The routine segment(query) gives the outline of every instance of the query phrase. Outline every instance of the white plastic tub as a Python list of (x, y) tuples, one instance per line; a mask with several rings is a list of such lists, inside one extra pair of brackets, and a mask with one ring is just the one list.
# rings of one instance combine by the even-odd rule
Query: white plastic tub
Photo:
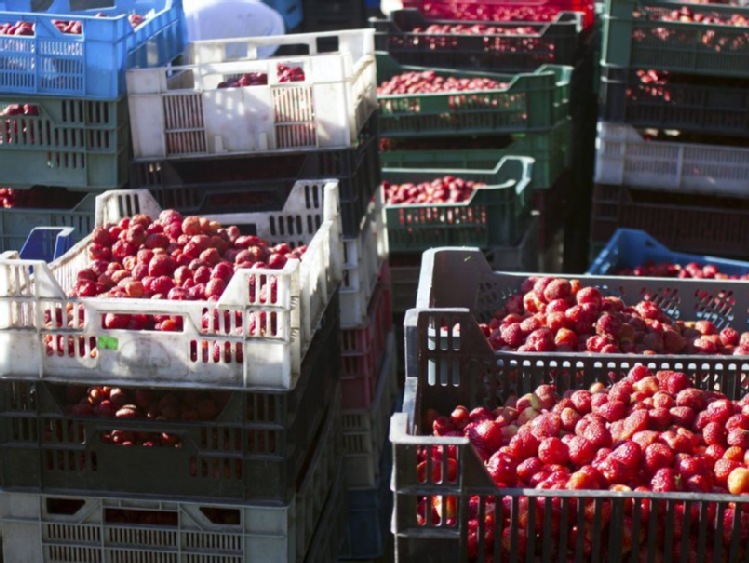
[[(306, 351), (320, 321), (341, 280), (342, 245), (337, 181), (298, 181), (281, 211), (211, 216), (224, 225), (255, 225), (256, 234), (275, 244), (281, 242), (309, 245), (301, 260), (289, 260), (283, 270), (241, 270), (236, 273), (218, 301), (178, 301), (143, 299), (79, 298), (66, 296), (76, 280), (77, 272), (89, 265), (87, 249), (92, 242), (91, 234), (50, 265), (40, 261), (19, 259), (16, 252), (0, 255), (0, 377), (90, 382), (93, 378), (122, 383), (189, 387), (293, 389)], [(107, 191), (96, 199), (96, 225), (106, 225), (140, 212), (156, 218), (161, 210), (147, 190)], [(101, 320), (106, 313), (182, 315), (184, 332), (138, 331), (103, 329)], [(57, 311), (64, 327), (44, 320), (51, 311)], [(272, 303), (262, 288), (276, 284), (276, 298)], [(239, 314), (243, 320), (240, 327), (236, 319)], [(317, 208), (308, 201), (319, 202)], [(254, 297), (249, 291), (255, 285)]]

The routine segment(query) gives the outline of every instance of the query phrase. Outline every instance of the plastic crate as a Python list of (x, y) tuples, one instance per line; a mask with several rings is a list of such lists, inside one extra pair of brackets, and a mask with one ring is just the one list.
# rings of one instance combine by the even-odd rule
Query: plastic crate
[[(543, 65), (575, 65), (580, 53), (582, 34), (582, 15), (578, 13), (561, 13), (551, 22), (544, 23), (526, 22), (474, 22), (455, 20), (428, 20), (416, 10), (398, 10), (390, 13), (387, 18), (370, 20), (376, 29), (375, 44), (377, 51), (388, 52), (402, 64), (433, 68), (480, 69), (507, 72), (532, 71)], [(482, 34), (449, 33), (429, 34), (413, 31), (417, 29), (425, 29), (434, 24), (439, 25), (486, 25), (508, 31), (504, 33)], [(523, 35), (513, 33), (519, 27), (533, 30)]]
[[(5, 94), (21, 94), (59, 96), (92, 99), (114, 99), (126, 94), (125, 70), (138, 67), (153, 67), (165, 65), (183, 53), (187, 41), (186, 24), (181, 0), (113, 0), (113, 6), (72, 12), (69, 0), (55, 0), (45, 12), (32, 12), (33, 0), (6, 0), (0, 4), (0, 24), (24, 21), (34, 25), (35, 36), (5, 36), (0, 41), (0, 90)], [(78, 20), (83, 28), (79, 35), (62, 33), (54, 25), (54, 20)], [(128, 15), (133, 13), (148, 17), (147, 21), (134, 30), (128, 20)], [(101, 13), (106, 17), (95, 17)]]
[[(282, 242), (309, 245), (301, 261), (290, 260), (282, 270), (238, 270), (217, 302), (67, 297), (77, 272), (89, 265), (88, 248), (92, 243), (92, 234), (77, 244), (66, 255), (50, 264), (18, 258), (14, 253), (0, 257), (0, 294), (4, 298), (0, 318), (0, 376), (29, 380), (90, 381), (93, 374), (112, 385), (120, 383), (183, 387), (293, 389), (302, 361), (319, 322), (340, 283), (342, 256), (336, 182), (298, 182), (281, 212), (211, 216), (225, 225), (240, 225), (274, 244)], [(162, 210), (145, 190), (110, 191), (97, 198), (96, 225), (105, 225), (139, 212), (155, 217)], [(184, 318), (184, 332), (133, 331), (102, 328), (101, 320), (108, 312), (176, 315)], [(82, 315), (70, 328), (63, 316), (68, 306)], [(274, 301), (265, 298), (264, 288), (275, 281), (276, 293)], [(45, 323), (45, 313), (54, 310), (59, 311), (58, 323)], [(236, 326), (232, 314), (241, 312), (244, 326)], [(265, 327), (259, 315), (261, 311), (266, 315)], [(309, 203), (323, 201), (316, 209)], [(207, 328), (202, 328), (205, 314)]]
[[(669, 15), (685, 7), (683, 2), (656, 0), (606, 0), (606, 11), (604, 17), (604, 31), (601, 63), (620, 67), (656, 69), (725, 77), (749, 77), (749, 25), (737, 26), (718, 23), (687, 23), (680, 21), (663, 21), (657, 17)], [(721, 19), (736, 16), (745, 20), (749, 14), (749, 8), (730, 5), (698, 4), (689, 2), (688, 10), (696, 16), (716, 16)]]
[(173, 208), (185, 213), (200, 215), (233, 212), (237, 209), (250, 210), (279, 210), (297, 180), (316, 178), (338, 178), (343, 236), (353, 238), (359, 236), (369, 203), (380, 185), (380, 171), (377, 141), (377, 116), (373, 114), (362, 129), (358, 146), (349, 149), (311, 150), (292, 154), (282, 153), (272, 155), (209, 159), (190, 159), (144, 163), (135, 161), (131, 167), (130, 186), (147, 189), (163, 208)]
[(348, 517), (346, 504), (344, 471), (341, 464), (339, 464), (336, 480), (326, 500), (325, 508), (313, 537), (311, 544), (303, 563), (330, 563), (336, 560), (342, 546)]
[(341, 330), (341, 358), (342, 400), (344, 409), (368, 409), (375, 400), (378, 377), (383, 356), (386, 352), (388, 335), (392, 327), (391, 308), (391, 292), (389, 282), (385, 283), (379, 282), (373, 293), (367, 313), (367, 318), (361, 327), (345, 329)]
[[(494, 269), (509, 271), (536, 271), (538, 264), (539, 249), (538, 242), (538, 219), (534, 217), (531, 220), (520, 244), (513, 246), (495, 247), (485, 251), (485, 256)], [(391, 258), (391, 268), (392, 308), (394, 313), (401, 315), (406, 311), (415, 307), (421, 266), (422, 254), (411, 254)]]
[[(311, 457), (334, 438), (340, 442), (340, 429), (326, 430), (340, 414), (340, 401), (337, 302), (333, 303), (302, 366), (302, 374), (294, 391), (207, 391), (197, 395), (192, 391), (170, 387), (159, 390), (148, 387), (123, 387), (131, 399), (134, 390), (148, 390), (160, 406), (164, 393), (174, 397), (182, 406), (213, 399), (214, 412), (195, 418), (185, 406), (180, 407), (180, 418), (164, 420), (138, 417), (129, 420), (72, 414), (69, 407), (92, 385), (103, 384), (96, 378), (84, 386), (4, 379), (2, 385), (0, 440), (2, 486), (6, 491), (52, 494), (99, 494), (167, 496), (214, 502), (261, 502), (281, 504), (290, 502), (299, 481), (309, 471)], [(133, 445), (121, 445), (122, 440), (133, 440)], [(142, 445), (148, 441), (157, 443), (152, 447)], [(333, 458), (342, 454), (337, 449)]]
[(619, 228), (640, 229), (646, 231), (673, 250), (697, 254), (730, 256), (740, 258), (749, 257), (749, 242), (745, 234), (749, 231), (749, 204), (743, 199), (711, 197), (699, 197), (693, 194), (677, 194), (649, 189), (645, 190), (623, 186), (610, 186), (598, 184), (593, 188), (591, 223), (591, 239), (594, 243), (605, 244)]
[[(259, 557), (265, 561), (302, 561), (313, 540), (315, 529), (325, 519), (326, 499), (337, 485), (340, 466), (337, 449), (329, 448), (341, 440), (340, 436), (315, 453), (307, 473), (289, 502), (284, 504), (245, 503), (237, 504), (222, 503), (200, 504), (195, 501), (158, 494), (148, 498), (123, 498), (112, 495), (101, 497), (92, 492), (74, 495), (69, 492), (56, 496), (22, 493), (5, 493), (0, 496), (0, 532), (3, 537), (2, 552), (5, 561), (54, 561), (62, 563), (79, 563), (83, 561), (199, 561), (209, 563), (242, 563)], [(340, 430), (338, 417), (330, 416), (326, 428), (332, 437)]]
[(649, 262), (658, 263), (667, 263), (683, 265), (695, 262), (701, 265), (714, 265), (721, 273), (740, 276), (749, 273), (749, 262), (744, 262), (718, 257), (674, 252), (644, 231), (629, 229), (618, 229), (606, 245), (593, 260), (587, 273), (593, 275), (611, 275), (622, 269), (630, 269), (644, 265)]
[(19, 256), (23, 259), (42, 260), (46, 262), (50, 262), (68, 252), (74, 243), (74, 230), (69, 227), (56, 228), (52, 227), (39, 227), (32, 229), (24, 245), (19, 252)]
[(379, 280), (389, 285), (389, 271), (387, 263), (389, 253), (387, 231), (384, 225), (384, 216), (381, 192), (378, 192), (370, 206), (359, 236), (354, 239), (343, 239), (343, 279), (340, 290), (341, 306), (341, 324), (343, 328), (357, 327), (367, 322), (369, 304)]
[[(376, 73), (372, 30), (349, 30), (333, 32), (192, 43), (191, 65), (131, 70), (127, 75), (134, 154), (137, 160), (165, 160), (201, 157), (230, 156), (309, 149), (351, 148), (356, 145), (359, 132), (376, 108)], [(260, 45), (305, 45), (311, 54), (303, 56), (279, 56), (255, 61), (254, 53)], [(219, 88), (220, 83), (249, 72), (267, 73), (268, 84), (248, 87)], [(281, 64), (303, 68), (305, 78), (302, 82), (279, 82), (278, 68)], [(318, 52), (318, 42), (327, 39), (338, 43), (335, 52)], [(231, 57), (226, 53), (232, 47), (244, 47), (245, 56)]]
[[(521, 396), (546, 382), (554, 385), (560, 395), (568, 389), (587, 389), (595, 380), (608, 384), (625, 376), (633, 365), (642, 362), (655, 369), (673, 369), (685, 372), (697, 387), (721, 391), (736, 399), (746, 392), (746, 373), (737, 373), (736, 366), (748, 367), (739, 357), (729, 363), (704, 357), (683, 361), (675, 357), (607, 357), (605, 361), (591, 358), (557, 358), (558, 354), (514, 354), (493, 352), (468, 309), (409, 310), (406, 320), (407, 377), (403, 412), (392, 416), (390, 438), (395, 453), (392, 486), (394, 501), (392, 528), (396, 541), (396, 561), (467, 562), (468, 558), (468, 520), (471, 507), (479, 511), (478, 552), (484, 554), (484, 514), (490, 510), (487, 503), (491, 497), (510, 520), (509, 527), (494, 528), (494, 552), (485, 561), (537, 562), (642, 561), (680, 560), (739, 561), (745, 552), (746, 538), (740, 526), (723, 528), (723, 513), (730, 506), (740, 512), (749, 508), (744, 497), (724, 494), (611, 492), (606, 490), (549, 490), (498, 488), (486, 470), (482, 460), (466, 437), (431, 437), (423, 415), (432, 409), (447, 414), (458, 405), (495, 407), (511, 395)], [(420, 479), (417, 467), (419, 453), (431, 461), (433, 449), (456, 448), (457, 479), (431, 480), (433, 466), (427, 461), (426, 480)], [(448, 496), (455, 501), (455, 520), (417, 522), (417, 502), (424, 497), (445, 503)], [(430, 325), (443, 322), (460, 327), (460, 345), (449, 336), (441, 336), (435, 344)], [(593, 515), (587, 551), (583, 541), (571, 541), (574, 526), (585, 526), (586, 511)], [(701, 539), (695, 547), (673, 538), (676, 525), (682, 525), (685, 541), (692, 534)], [(495, 293), (515, 284), (501, 274), (493, 274)], [(702, 518), (680, 517), (674, 506), (683, 502)], [(538, 502), (541, 513), (523, 510), (524, 502)], [(522, 536), (517, 532), (527, 516), (527, 528), (537, 532)], [(710, 503), (716, 508), (716, 520), (703, 517)], [(623, 518), (634, 499), (637, 507), (630, 520)], [(631, 542), (625, 542), (623, 528), (632, 531)], [(674, 547), (678, 542), (683, 552), (678, 560)], [(503, 547), (502, 536), (509, 534), (510, 542)], [(609, 525), (599, 514), (610, 514)], [(730, 540), (726, 547), (721, 540), (723, 534)], [(452, 276), (468, 273), (451, 270)], [(705, 557), (709, 548), (713, 559)], [(449, 372), (439, 367), (448, 364)]]
[[(465, 78), (484, 77), (506, 85), (495, 90), (463, 91), (453, 93), (378, 95), (380, 134), (385, 137), (410, 136), (495, 134), (502, 133), (514, 134), (537, 132), (549, 133), (553, 126), (567, 119), (570, 113), (570, 86), (573, 69), (568, 67), (544, 65), (532, 72), (507, 75), (485, 72), (436, 69), (438, 76)], [(390, 55), (377, 53), (378, 85), (405, 72), (422, 72), (430, 69), (423, 67), (407, 67), (399, 65)]]
[(386, 443), (379, 462), (379, 477), (374, 487), (359, 489), (349, 489), (346, 493), (346, 501), (348, 512), (348, 519), (345, 536), (345, 541), (338, 559), (339, 563), (346, 561), (377, 560), (386, 555), (386, 539), (389, 532), (389, 524), (392, 513), (393, 497), (390, 487), (390, 479), (392, 471), (392, 448), (386, 434), (385, 439)]
[(518, 243), (527, 227), (531, 208), (531, 190), (529, 186), (532, 177), (533, 159), (526, 157), (503, 157), (493, 170), (449, 169), (382, 169), (382, 179), (393, 184), (429, 182), (436, 178), (448, 175), (486, 184), (484, 188), (475, 189), (469, 201), (451, 204), (385, 204), (386, 220), (391, 254), (419, 252), (431, 247), (446, 245), (473, 245), (485, 248)]
[[(439, 168), (443, 167), (456, 168), (487, 169), (495, 166), (498, 159), (507, 156), (520, 155), (534, 158), (533, 174), (529, 186), (535, 190), (549, 189), (563, 170), (571, 164), (572, 155), (570, 150), (572, 130), (572, 124), (569, 119), (565, 119), (546, 132), (507, 136), (502, 148), (462, 149), (458, 148), (445, 150), (424, 148), (415, 150), (401, 149), (397, 142), (395, 150), (386, 150), (380, 153), (380, 161), (383, 168)], [(454, 146), (458, 147), (463, 139), (456, 137)], [(410, 139), (401, 144), (407, 147)]]
[(573, 171), (568, 169), (562, 171), (549, 190), (534, 190), (533, 195), (533, 203), (534, 209), (538, 216), (538, 237), (537, 248), (542, 252), (548, 250), (553, 243), (556, 234), (565, 227), (565, 223), (567, 219), (567, 205), (573, 206), (579, 188), (574, 183)]
[(285, 31), (288, 31), (298, 27), (302, 22), (304, 15), (302, 0), (263, 0), (263, 2), (276, 11), (283, 17)]
[(749, 148), (686, 143), (646, 139), (631, 125), (599, 122), (596, 144), (596, 162), (595, 183), (648, 187), (654, 189), (749, 197)]
[(382, 456), (383, 449), (387, 449), (388, 426), (398, 389), (396, 355), (396, 345), (393, 331), (391, 329), (387, 336), (387, 350), (383, 349), (380, 355), (382, 361), (378, 371), (376, 394), (374, 400), (368, 407), (348, 410), (344, 409), (342, 417), (344, 460), (347, 487), (375, 487), (381, 476), (379, 462)]
[(477, 21), (523, 21), (544, 22), (553, 21), (560, 12), (581, 12), (583, 16), (583, 24), (585, 28), (591, 28), (594, 22), (594, 3), (590, 0), (516, 0), (512, 1), (502, 0), (483, 0), (479, 1), (471, 0), (403, 0), (403, 8), (416, 9), (425, 16), (443, 19), (465, 19)]
[[(3, 129), (0, 133), (0, 165), (3, 187), (26, 188), (34, 186), (53, 186), (85, 190), (117, 189), (128, 181), (129, 133), (127, 101), (123, 98), (117, 100), (97, 101), (77, 98), (6, 95), (2, 93), (0, 97), (0, 112), (15, 111), (11, 106), (31, 106), (37, 114), (2, 115)], [(3, 41), (0, 35), (0, 47)]]
[(670, 74), (658, 83), (643, 81), (635, 69), (604, 66), (601, 70), (602, 121), (616, 123), (628, 123), (635, 126), (688, 131), (720, 135), (734, 135), (744, 137), (749, 134), (749, 94), (747, 81), (724, 81), (716, 85), (716, 78), (688, 76)]

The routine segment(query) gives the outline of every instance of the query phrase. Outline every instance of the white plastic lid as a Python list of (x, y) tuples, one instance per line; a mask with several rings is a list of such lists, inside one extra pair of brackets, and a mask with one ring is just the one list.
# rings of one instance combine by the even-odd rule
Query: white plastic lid
[[(277, 12), (259, 0), (183, 0), (183, 4), (187, 25), (189, 41), (216, 40), (235, 38), (262, 37), (285, 34), (285, 30), (282, 16)], [(278, 48), (277, 46), (258, 47), (258, 58), (266, 58), (272, 56)]]

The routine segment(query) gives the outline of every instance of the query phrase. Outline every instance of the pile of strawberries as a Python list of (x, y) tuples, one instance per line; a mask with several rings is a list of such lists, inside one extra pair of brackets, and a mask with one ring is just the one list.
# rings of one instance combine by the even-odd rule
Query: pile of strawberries
[(392, 95), (406, 95), (428, 93), (443, 93), (504, 89), (508, 85), (488, 78), (460, 78), (451, 76), (443, 77), (433, 70), (407, 72), (394, 76), (388, 81), (381, 83), (376, 91), (379, 96)]
[[(561, 490), (605, 490), (621, 492), (683, 492), (749, 495), (749, 395), (739, 401), (728, 400), (721, 392), (699, 390), (684, 373), (672, 371), (653, 372), (641, 365), (634, 366), (626, 377), (607, 387), (598, 382), (586, 390), (566, 391), (560, 398), (552, 385), (543, 385), (520, 398), (512, 397), (497, 409), (456, 407), (449, 417), (427, 412), (434, 437), (467, 437), (485, 464), (488, 473), (499, 488), (527, 488)], [(539, 546), (546, 511), (551, 510), (552, 542), (557, 553), (574, 548), (581, 534), (586, 556), (591, 554), (594, 517), (600, 522), (599, 537), (607, 538), (609, 524), (624, 527), (620, 549), (625, 553), (637, 550), (648, 534), (649, 519), (658, 518), (658, 535), (663, 538), (663, 504), (647, 498), (627, 500), (622, 520), (614, 521), (609, 501), (597, 502), (581, 493), (564, 503), (558, 498), (548, 505), (545, 498), (520, 497), (520, 506), (512, 509), (510, 497), (472, 497), (468, 530), (469, 558), (478, 559), (478, 505), (485, 506), (486, 556), (493, 553), (496, 534), (501, 534), (502, 552), (508, 552), (515, 533), (522, 556), (529, 536), (538, 535), (535, 546)], [(687, 509), (683, 503), (675, 503), (677, 528), (673, 529), (675, 561), (680, 555), (682, 537), (687, 536), (690, 553), (696, 553), (697, 529), (700, 525), (727, 545), (733, 534), (738, 533), (744, 546), (749, 538), (749, 511), (730, 505), (722, 514), (712, 502), (707, 509), (696, 502)], [(421, 448), (417, 476), (422, 483), (458, 483), (459, 464), (454, 446)], [(419, 522), (456, 526), (457, 497), (436, 496), (419, 503)], [(561, 521), (569, 522), (570, 529), (565, 537), (569, 545), (559, 545)], [(585, 525), (578, 526), (578, 503), (585, 503)], [(639, 534), (634, 534), (633, 510), (639, 502)], [(519, 528), (515, 531), (510, 528), (510, 516), (514, 512)], [(535, 529), (529, 526), (529, 512), (534, 512)], [(717, 518), (722, 518), (722, 532), (716, 532)], [(710, 550), (715, 539), (709, 536), (706, 544)]]
[(661, 277), (688, 279), (748, 280), (749, 280), (749, 274), (737, 275), (731, 275), (720, 272), (716, 266), (710, 264), (701, 266), (695, 262), (691, 262), (685, 265), (665, 262), (659, 263), (649, 261), (644, 264), (630, 269), (626, 268), (620, 269), (615, 272), (615, 275), (628, 276)]
[(405, 8), (416, 7), (426, 16), (432, 18), (498, 22), (503, 21), (532, 21), (536, 22), (551, 21), (559, 14), (558, 10), (553, 7), (547, 7), (543, 5), (525, 6), (506, 6), (474, 2), (443, 2), (437, 1), (433, 2), (415, 3), (407, 0), (403, 3)]
[[(259, 72), (244, 73), (240, 78), (229, 81), (222, 81), (216, 86), (220, 89), (224, 88), (245, 87), (268, 84), (268, 77), (267, 73)], [(290, 82), (301, 82), (305, 80), (305, 75), (304, 71), (301, 67), (282, 64), (277, 64), (277, 73), (279, 82), (285, 83)]]
[[(27, 21), (17, 21), (13, 23), (0, 23), (0, 35), (13, 36), (35, 36), (35, 24)], [(81, 35), (83, 30), (83, 25), (81, 21), (73, 20), (52, 20), (53, 25), (62, 33), (73, 35)], [(134, 30), (148, 19), (138, 14), (129, 14), (128, 20)], [(98, 13), (95, 17), (108, 17), (104, 14)]]
[(412, 204), (458, 203), (470, 200), (475, 190), (485, 186), (485, 184), (451, 176), (443, 176), (430, 182), (395, 184), (384, 181), (382, 185), (383, 187), (385, 203), (391, 205)]
[(550, 277), (530, 277), (522, 283), (520, 293), (510, 296), (489, 322), (480, 325), (492, 348), (496, 350), (530, 352), (574, 352), (654, 354), (749, 355), (749, 332), (740, 333), (729, 326), (719, 331), (713, 322), (704, 320), (693, 322), (681, 320), (673, 321), (655, 302), (645, 299), (631, 306), (616, 296), (605, 296), (596, 287), (583, 287), (579, 280), (569, 280)]
[(499, 27), (482, 24), (432, 24), (425, 28), (416, 27), (411, 30), (411, 33), (418, 34), (436, 34), (441, 35), (446, 34), (455, 35), (485, 35), (508, 36), (519, 36), (532, 35), (538, 33), (536, 29), (532, 27)]

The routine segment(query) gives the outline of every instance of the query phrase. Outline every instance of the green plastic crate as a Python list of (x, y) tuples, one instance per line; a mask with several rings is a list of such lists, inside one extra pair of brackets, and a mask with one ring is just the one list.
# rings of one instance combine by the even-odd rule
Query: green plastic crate
[(378, 96), (380, 135), (387, 136), (467, 135), (472, 134), (514, 134), (546, 131), (570, 115), (570, 104), (572, 67), (555, 65), (543, 65), (533, 72), (527, 72), (510, 75), (486, 72), (442, 69), (429, 69), (424, 67), (402, 66), (386, 53), (377, 53), (378, 85), (399, 74), (411, 71), (435, 70), (439, 75), (461, 77), (483, 77), (509, 84), (504, 89), (481, 91), (471, 95), (464, 92), (449, 93)]
[[(670, 2), (659, 0), (606, 0), (602, 59), (602, 63), (615, 66), (639, 68), (652, 68), (697, 74), (739, 77), (749, 76), (749, 26), (744, 27), (718, 24), (686, 23), (670, 21), (666, 22), (655, 18), (661, 14), (668, 14), (685, 6), (683, 2)], [(689, 3), (689, 10), (695, 14), (714, 14), (726, 19), (734, 16), (749, 17), (749, 8), (725, 5)]]
[(128, 105), (125, 97), (109, 101), (22, 95), (0, 95), (0, 112), (5, 112), (11, 106), (36, 106), (35, 114), (0, 115), (0, 183), (3, 187), (24, 188), (35, 186), (52, 186), (84, 190), (103, 190), (120, 188), (128, 181), (130, 136), (129, 131)]
[(390, 250), (391, 254), (421, 252), (435, 246), (477, 246), (483, 248), (517, 243), (522, 236), (529, 221), (532, 201), (530, 185), (534, 161), (530, 157), (503, 157), (492, 170), (458, 169), (423, 169), (387, 168), (382, 171), (383, 180), (396, 184), (407, 182), (419, 183), (448, 175), (485, 183), (486, 187), (475, 190), (470, 200), (456, 204), (402, 204), (385, 206)]
[(442, 167), (455, 168), (490, 169), (495, 165), (498, 159), (507, 156), (528, 156), (534, 158), (533, 175), (529, 186), (534, 189), (549, 189), (560, 175), (570, 164), (571, 121), (567, 119), (545, 133), (535, 133), (514, 137), (510, 145), (501, 149), (414, 150), (401, 150), (385, 151), (380, 154), (381, 165), (386, 168), (438, 168)]

